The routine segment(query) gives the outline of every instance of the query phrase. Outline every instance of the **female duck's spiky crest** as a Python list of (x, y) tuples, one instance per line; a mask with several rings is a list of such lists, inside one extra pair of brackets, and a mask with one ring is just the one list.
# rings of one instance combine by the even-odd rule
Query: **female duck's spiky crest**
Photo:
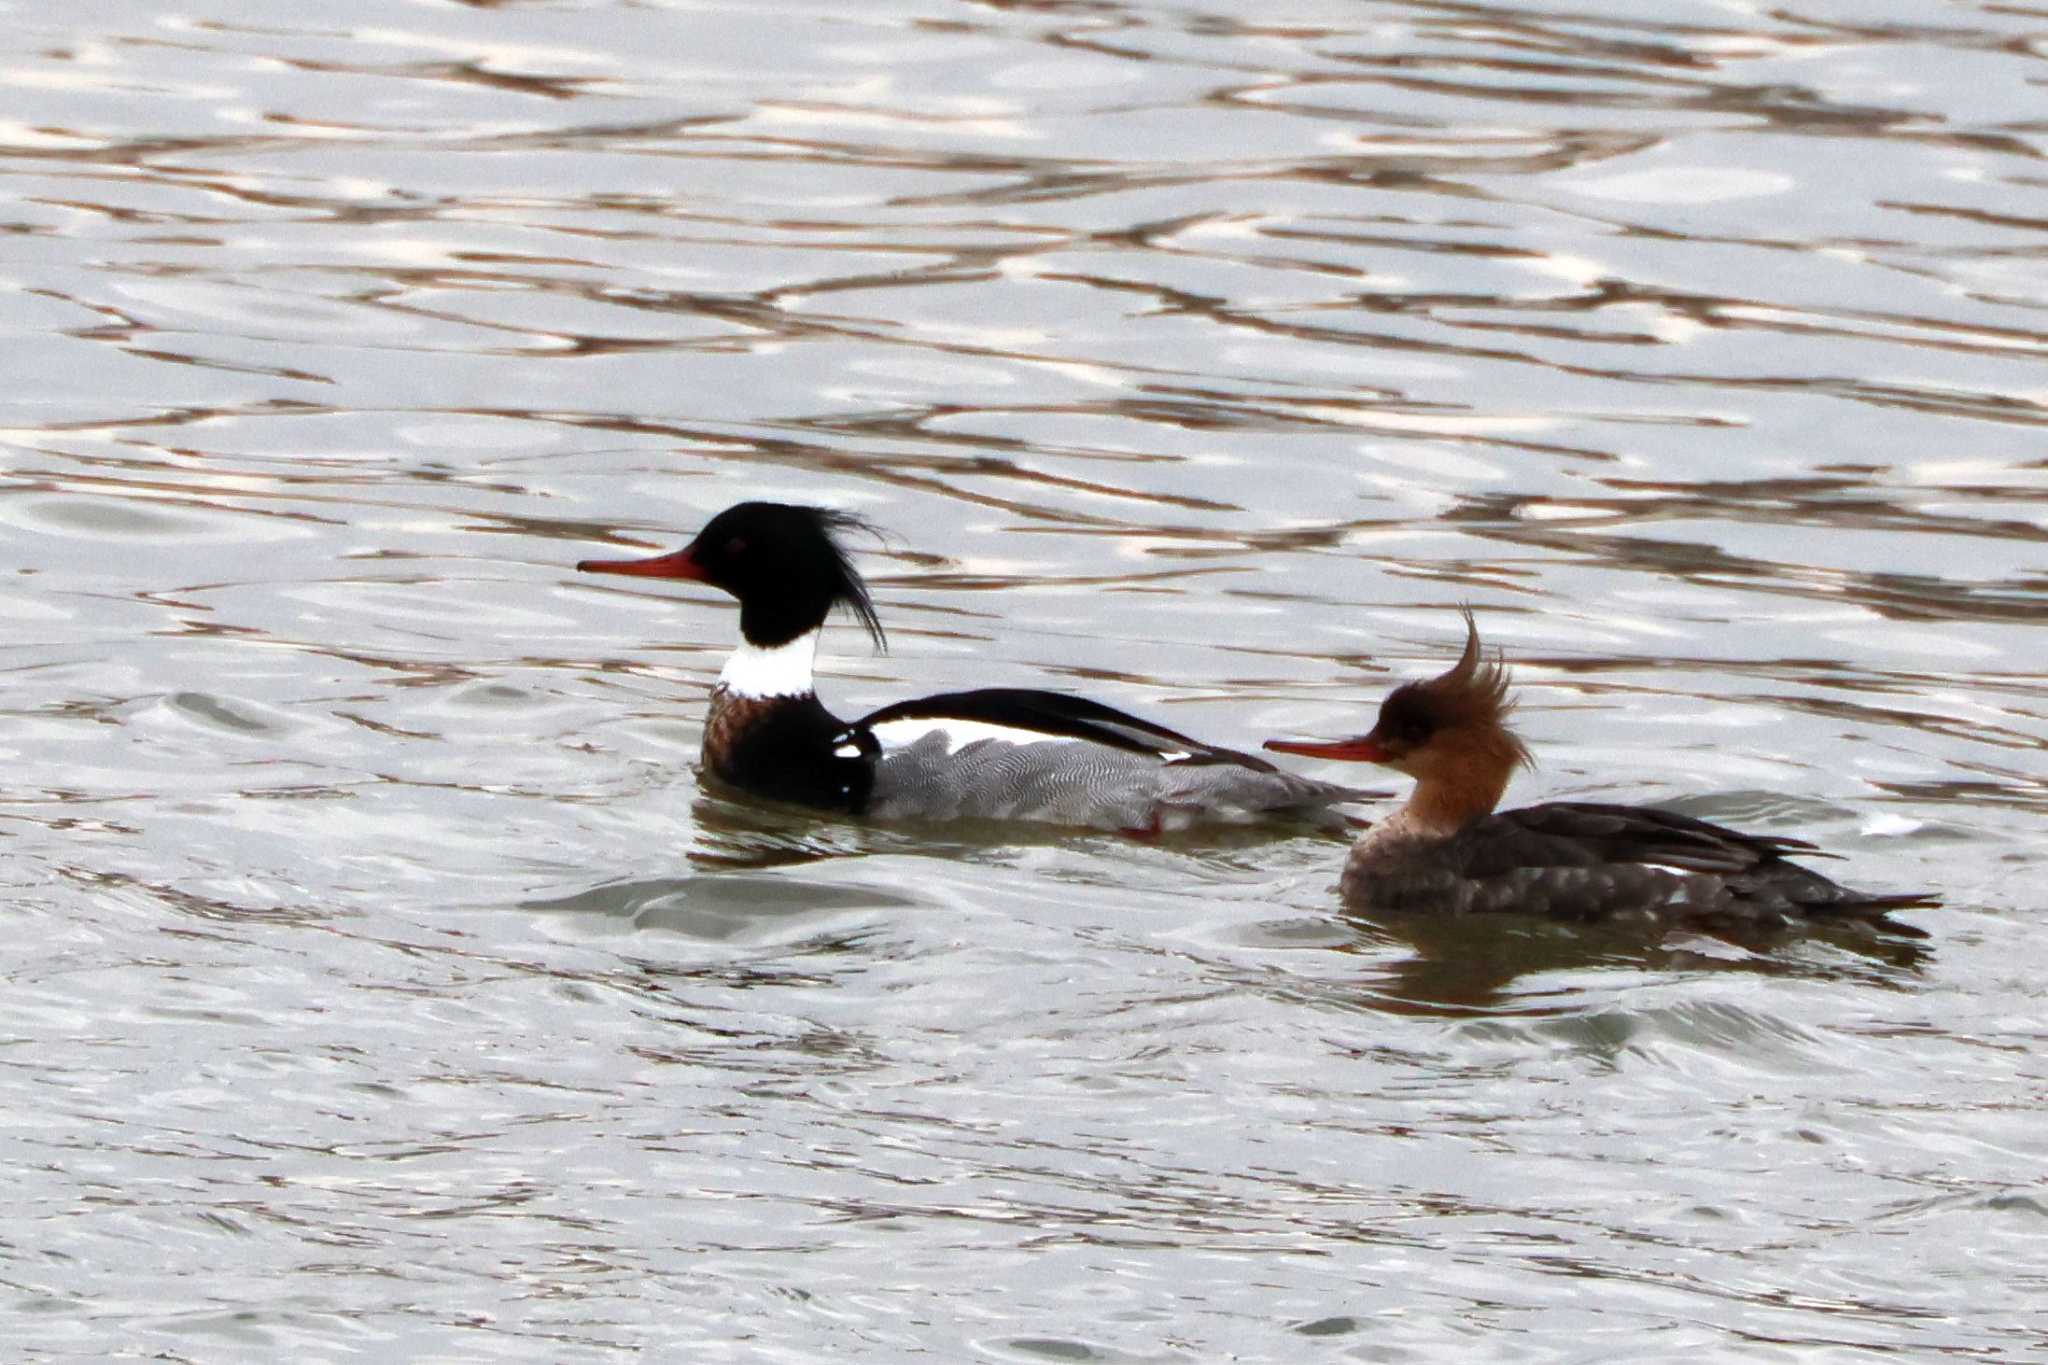
[(1510, 694), (1510, 677), (1501, 652), (1496, 651), (1491, 659), (1485, 657), (1472, 611), (1468, 607), (1460, 609), (1467, 627), (1467, 639), (1460, 657), (1451, 669), (1435, 677), (1409, 686), (1425, 703), (1438, 728), (1474, 726), (1497, 732), (1512, 756), (1512, 766), (1533, 766), (1533, 755), (1506, 724), (1515, 704)]

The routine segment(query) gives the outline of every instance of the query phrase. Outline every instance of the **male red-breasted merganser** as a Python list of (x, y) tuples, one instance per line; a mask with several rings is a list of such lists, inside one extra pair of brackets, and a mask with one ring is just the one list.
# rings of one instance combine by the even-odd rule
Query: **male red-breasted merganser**
[(1457, 665), (1435, 678), (1398, 687), (1387, 697), (1369, 734), (1336, 742), (1268, 740), (1266, 749), (1304, 756), (1379, 763), (1417, 779), (1406, 805), (1362, 835), (1349, 856), (1339, 886), (1345, 901), (1368, 910), (1452, 913), (1514, 912), (1584, 920), (1634, 916), (1730, 928), (1765, 928), (1828, 920), (1868, 920), (1893, 933), (1925, 938), (1918, 928), (1881, 918), (1891, 911), (1938, 904), (1925, 894), (1871, 895), (1848, 889), (1786, 858), (1820, 852), (1800, 839), (1747, 834), (1681, 814), (1634, 806), (1559, 801), (1496, 813), (1495, 809), (1515, 769), (1531, 761), (1529, 751), (1504, 721), (1511, 707), (1505, 664), (1483, 659), (1476, 626), (1467, 612), (1467, 642)]
[(982, 818), (1032, 821), (1151, 834), (1196, 824), (1245, 823), (1269, 817), (1314, 819), (1364, 793), (1287, 774), (1262, 758), (1212, 746), (1092, 701), (1049, 692), (1001, 688), (944, 694), (893, 704), (850, 723), (832, 716), (814, 694), (813, 659), (822, 627), (834, 606), (846, 606), (880, 649), (885, 638), (867, 589), (835, 535), (867, 526), (850, 514), (813, 507), (749, 501), (720, 512), (683, 550), (645, 560), (583, 560), (578, 570), (704, 582), (739, 599), (741, 642), (714, 686), (702, 747), (703, 762), (720, 780), (751, 795), (879, 820)]

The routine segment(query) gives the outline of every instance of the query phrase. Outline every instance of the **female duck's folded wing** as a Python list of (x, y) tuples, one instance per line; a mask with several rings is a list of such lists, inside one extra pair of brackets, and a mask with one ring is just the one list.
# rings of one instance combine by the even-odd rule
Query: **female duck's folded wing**
[(1824, 856), (1811, 844), (1799, 839), (1745, 833), (1682, 814), (1655, 808), (1592, 803), (1554, 802), (1495, 813), (1477, 822), (1457, 841), (1465, 847), (1470, 875), (1487, 876), (1519, 867), (1585, 867), (1612, 864), (1641, 864), (1694, 872), (1731, 874), (1791, 856)]
[[(1845, 887), (1789, 859), (1825, 855), (1805, 840), (1747, 833), (1657, 808), (1562, 802), (1500, 812), (1478, 820), (1445, 843), (1441, 854), (1458, 879), (1475, 884), (1551, 884), (1552, 893), (1588, 898), (1588, 902), (1656, 898), (1645, 876), (1671, 874), (1671, 896), (1711, 912), (1710, 917), (1769, 920), (1788, 915), (1871, 919), (1895, 910), (1930, 907), (1939, 901), (1925, 894), (1869, 894)], [(1893, 932), (1918, 937), (1921, 930), (1888, 921), (1886, 927)]]

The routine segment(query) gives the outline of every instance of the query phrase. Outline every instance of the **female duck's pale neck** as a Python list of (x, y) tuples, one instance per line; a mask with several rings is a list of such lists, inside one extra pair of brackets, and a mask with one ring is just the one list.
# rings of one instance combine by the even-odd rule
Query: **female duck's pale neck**
[(1468, 640), (1457, 665), (1437, 677), (1397, 688), (1382, 705), (1373, 731), (1354, 739), (1334, 742), (1267, 741), (1267, 749), (1313, 757), (1381, 763), (1416, 778), (1416, 786), (1405, 805), (1368, 837), (1448, 837), (1496, 808), (1516, 768), (1532, 761), (1526, 748), (1505, 723), (1511, 707), (1506, 669), (1499, 659), (1483, 660), (1475, 624), (1467, 611)]
[(1527, 759), (1519, 741), (1501, 726), (1469, 726), (1438, 734), (1427, 746), (1411, 755), (1408, 762), (1394, 765), (1416, 777), (1416, 785), (1400, 813), (1404, 826), (1414, 833), (1445, 838), (1496, 809), (1517, 766)]

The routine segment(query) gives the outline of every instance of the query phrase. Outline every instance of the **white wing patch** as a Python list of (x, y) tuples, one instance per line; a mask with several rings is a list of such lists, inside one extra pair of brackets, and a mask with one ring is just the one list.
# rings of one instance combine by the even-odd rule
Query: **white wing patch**
[(1075, 737), (984, 722), (938, 717), (893, 719), (873, 726), (870, 731), (886, 750), (907, 748), (933, 735), (942, 736), (949, 756), (974, 743), (989, 740), (1015, 745), (1056, 742), (1080, 744), (1089, 742)]

